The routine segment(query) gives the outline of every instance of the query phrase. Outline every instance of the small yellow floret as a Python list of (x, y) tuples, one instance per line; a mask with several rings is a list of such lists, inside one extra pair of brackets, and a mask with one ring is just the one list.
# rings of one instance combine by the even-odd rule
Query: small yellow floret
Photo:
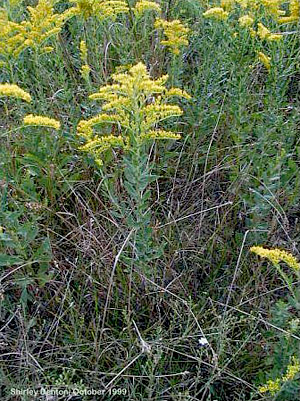
[(289, 267), (295, 270), (300, 270), (300, 264), (295, 257), (291, 254), (283, 250), (277, 249), (266, 249), (260, 246), (254, 246), (250, 248), (250, 251), (255, 253), (261, 257), (269, 259), (272, 263), (277, 265), (278, 263), (282, 261), (286, 263)]
[(172, 88), (168, 90), (167, 89), (166, 95), (171, 97), (172, 96), (177, 96), (182, 97), (188, 100), (192, 99), (191, 98), (191, 96), (185, 91), (178, 88)]
[(181, 135), (170, 131), (160, 130), (151, 130), (146, 133), (141, 135), (141, 138), (146, 140), (165, 139), (177, 140), (181, 138)]
[(87, 59), (87, 46), (85, 41), (83, 40), (81, 40), (80, 45), (80, 57), (83, 62), (85, 62)]
[(90, 73), (91, 69), (89, 65), (87, 64), (85, 64), (81, 66), (81, 68), (80, 72), (83, 79), (88, 80), (89, 78)]
[(31, 102), (31, 98), (30, 94), (22, 89), (18, 86), (14, 84), (10, 84), (6, 83), (7, 84), (0, 84), (0, 96), (14, 97), (17, 98), (24, 100), (27, 102)]
[(25, 125), (38, 126), (43, 126), (56, 129), (57, 130), (59, 130), (61, 125), (59, 121), (55, 119), (43, 116), (28, 114), (30, 115), (25, 116), (23, 121)]
[(266, 54), (262, 52), (258, 52), (258, 55), (259, 59), (261, 62), (269, 72), (270, 68), (271, 70), (271, 57), (267, 56)]
[(214, 18), (220, 20), (226, 20), (230, 14), (221, 7), (214, 7), (207, 10), (207, 11), (203, 13), (203, 16), (206, 18)]
[(41, 49), (41, 53), (44, 54), (50, 53), (55, 49), (51, 46), (46, 46)]

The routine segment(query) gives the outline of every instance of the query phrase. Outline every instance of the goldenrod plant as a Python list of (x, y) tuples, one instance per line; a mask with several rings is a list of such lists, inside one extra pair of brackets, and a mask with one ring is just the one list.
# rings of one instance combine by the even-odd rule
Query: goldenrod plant
[(179, 20), (168, 21), (161, 19), (157, 19), (154, 24), (155, 28), (164, 30), (163, 33), (166, 37), (166, 39), (161, 40), (161, 44), (168, 47), (173, 54), (177, 55), (180, 53), (181, 48), (188, 45), (188, 37), (189, 29)]
[[(86, 143), (81, 146), (80, 150), (90, 153), (98, 165), (103, 166), (102, 154), (111, 149), (120, 149), (123, 153), (124, 175), (125, 179), (124, 184), (125, 189), (131, 201), (130, 206), (132, 213), (127, 218), (128, 227), (135, 230), (135, 236), (134, 259), (136, 264), (146, 266), (154, 253), (151, 249), (151, 215), (149, 205), (149, 185), (153, 179), (149, 159), (149, 151), (151, 143), (155, 140), (180, 140), (180, 134), (160, 128), (160, 124), (173, 117), (178, 117), (183, 113), (180, 107), (169, 103), (169, 99), (175, 97), (190, 99), (189, 95), (184, 91), (178, 88), (167, 88), (165, 84), (168, 78), (167, 74), (157, 79), (152, 79), (143, 63), (138, 63), (125, 72), (113, 74), (112, 79), (114, 83), (101, 87), (99, 91), (89, 96), (91, 100), (102, 100), (102, 112), (98, 115), (87, 120), (81, 120), (78, 125), (78, 134), (84, 138)], [(118, 135), (101, 136), (101, 133), (97, 131), (97, 127), (106, 124), (116, 124)]]
[[(279, 377), (268, 379), (265, 384), (259, 387), (259, 391), (261, 394), (268, 393), (272, 396), (282, 393), (284, 397), (286, 387), (293, 385), (293, 382), (299, 378), (300, 369), (299, 354), (299, 348), (295, 350), (293, 345), (290, 340), (290, 336), (295, 334), (296, 339), (300, 337), (296, 336), (299, 332), (299, 319), (292, 319), (287, 321), (290, 326), (284, 337), (274, 347), (275, 353), (279, 354), (282, 360), (283, 360), (289, 357), (289, 362), (283, 374)], [(299, 275), (300, 269), (300, 264), (296, 258), (289, 252), (277, 248), (273, 249), (268, 249), (261, 246), (254, 246), (249, 249), (252, 252), (263, 258), (265, 258), (272, 262), (283, 278), (292, 295), (289, 299), (287, 306), (291, 308), (296, 306), (296, 312), (299, 308), (299, 294), (296, 288), (295, 292), (292, 286), (293, 281), (289, 274), (284, 272), (280, 266), (280, 262), (284, 262), (293, 272)], [(278, 302), (275, 306), (273, 313), (274, 315), (279, 314), (284, 305), (283, 303)], [(287, 343), (287, 347), (285, 350), (285, 343)], [(280, 370), (283, 370), (280, 365)], [(291, 355), (295, 351), (297, 352)]]

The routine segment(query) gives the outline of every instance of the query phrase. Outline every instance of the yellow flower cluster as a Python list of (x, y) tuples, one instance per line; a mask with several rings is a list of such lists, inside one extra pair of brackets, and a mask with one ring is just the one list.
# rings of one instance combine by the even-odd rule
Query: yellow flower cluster
[(230, 11), (240, 5), (242, 9), (247, 9), (251, 12), (257, 13), (257, 17), (263, 16), (264, 12), (272, 16), (277, 22), (282, 23), (296, 22), (300, 17), (300, 7), (299, 0), (288, 0), (289, 8), (289, 15), (285, 16), (286, 12), (280, 8), (286, 2), (281, 0), (237, 0), (233, 1), (229, 0), (221, 0), (221, 7), (214, 7), (209, 9), (204, 15), (220, 17), (223, 16), (223, 20), (226, 15), (225, 11)]
[(263, 393), (270, 392), (271, 395), (275, 395), (280, 389), (281, 387), (279, 378), (275, 379), (277, 380), (268, 380), (266, 384), (264, 386), (260, 386), (258, 389), (260, 393)]
[[(179, 116), (183, 113), (179, 106), (166, 103), (170, 97), (177, 96), (183, 97), (189, 100), (190, 96), (186, 92), (177, 88), (168, 89), (164, 86), (169, 76), (165, 75), (158, 79), (152, 79), (149, 74), (145, 65), (140, 62), (127, 71), (119, 73), (112, 74), (113, 84), (101, 87), (99, 91), (88, 97), (93, 100), (104, 100), (102, 107), (103, 113), (87, 120), (81, 120), (78, 125), (78, 133), (85, 138), (86, 143), (79, 148), (92, 154), (97, 162), (101, 164), (100, 158), (100, 154), (109, 148), (118, 147), (123, 147), (126, 149), (136, 146), (140, 146), (146, 141), (150, 139), (179, 139), (180, 135), (159, 129), (158, 124), (162, 121), (174, 116)], [(94, 127), (99, 124), (110, 124), (116, 124), (122, 132), (122, 137), (108, 136), (100, 137), (94, 133)]]
[(180, 48), (183, 46), (187, 46), (189, 42), (188, 41), (188, 37), (189, 29), (182, 24), (180, 20), (167, 21), (162, 19), (157, 19), (154, 24), (155, 28), (159, 29), (162, 28), (167, 39), (161, 41), (161, 45), (162, 44), (169, 47), (171, 51), (177, 56), (180, 52)]
[(114, 136), (112, 135), (100, 137), (97, 134), (93, 139), (89, 141), (84, 145), (80, 147), (80, 150), (87, 152), (94, 155), (95, 161), (99, 166), (103, 165), (103, 161), (102, 160), (99, 156), (104, 152), (110, 149), (118, 147), (120, 148), (124, 148), (125, 144), (123, 138), (120, 136)]
[(24, 117), (23, 121), (25, 125), (38, 126), (42, 126), (46, 127), (53, 128), (56, 130), (59, 130), (61, 125), (59, 121), (55, 119), (43, 116), (29, 114)]
[(87, 58), (87, 46), (85, 41), (83, 40), (81, 40), (80, 45), (80, 57), (83, 62), (86, 62)]
[(267, 56), (266, 54), (262, 52), (258, 52), (258, 57), (260, 61), (265, 67), (269, 72), (271, 68), (271, 57)]
[(273, 396), (278, 392), (279, 392), (283, 383), (294, 380), (295, 376), (300, 372), (300, 364), (299, 359), (294, 356), (291, 359), (291, 363), (287, 366), (286, 373), (285, 375), (280, 378), (276, 378), (275, 380), (268, 380), (266, 384), (262, 386), (259, 387), (259, 392), (262, 393), (271, 392), (269, 393)]
[(10, 84), (6, 83), (7, 84), (0, 84), (0, 96), (11, 97), (13, 97), (21, 99), (26, 101), (27, 102), (31, 102), (31, 98), (30, 94), (22, 89), (18, 86), (14, 84)]
[[(208, 9), (203, 15), (208, 18), (213, 18), (221, 20), (227, 19), (231, 11), (235, 11), (237, 8), (241, 8), (243, 15), (239, 18), (248, 17), (253, 18), (253, 16), (248, 14), (255, 14), (258, 19), (265, 14), (272, 16), (278, 23), (287, 23), (296, 22), (300, 17), (300, 4), (299, 0), (289, 0), (288, 2), (281, 0), (220, 0), (220, 6), (215, 6)], [(287, 2), (289, 6), (289, 15), (284, 15), (287, 13), (280, 7)], [(250, 26), (250, 20), (246, 20), (242, 19), (240, 22), (241, 26)], [(246, 15), (244, 13), (246, 9), (249, 11)]]
[(134, 10), (133, 8), (134, 13), (136, 16), (140, 16), (144, 14), (145, 12), (150, 11), (154, 11), (158, 13), (161, 13), (161, 8), (159, 4), (155, 2), (151, 1), (143, 0), (139, 0), (135, 5)]
[(0, 54), (7, 58), (12, 57), (16, 57), (25, 49), (29, 47), (34, 49), (38, 49), (42, 52), (48, 52), (53, 48), (47, 47), (43, 48), (43, 45), (50, 37), (55, 36), (60, 32), (65, 21), (73, 15), (69, 10), (61, 14), (55, 14), (53, 11), (53, 6), (54, 0), (39, 0), (38, 4), (34, 7), (29, 6), (27, 7), (29, 18), (19, 23), (14, 22), (9, 20), (7, 13), (3, 11), (0, 14)]
[(105, 20), (103, 19), (110, 18), (115, 19), (119, 14), (124, 13), (129, 13), (129, 8), (126, 1), (120, 0), (69, 0), (72, 4), (76, 4), (72, 9), (73, 14), (82, 16), (85, 20), (91, 17), (96, 17), (100, 20)]
[(88, 80), (90, 75), (91, 69), (89, 65), (87, 64), (83, 64), (81, 67), (80, 71), (81, 75), (84, 78), (82, 79)]
[(282, 377), (282, 381), (285, 382), (293, 380), (295, 377), (300, 371), (300, 363), (299, 359), (294, 356), (291, 359), (292, 362), (288, 365), (286, 374)]
[(244, 15), (240, 17), (238, 21), (239, 21), (239, 25), (242, 27), (249, 27), (253, 25), (254, 23), (254, 18), (249, 15)]
[(282, 261), (286, 263), (291, 269), (296, 270), (294, 271), (300, 270), (300, 264), (294, 256), (287, 252), (283, 250), (277, 249), (266, 249), (260, 246), (254, 246), (250, 248), (250, 251), (255, 253), (261, 257), (269, 259), (273, 264), (277, 265)]
[(269, 41), (279, 40), (282, 39), (282, 35), (278, 34), (272, 34), (269, 29), (262, 24), (263, 23), (258, 23), (257, 26), (257, 35), (258, 35), (260, 39), (264, 40), (265, 39)]
[(203, 16), (206, 18), (213, 18), (219, 20), (225, 20), (228, 18), (229, 14), (230, 13), (226, 11), (221, 7), (214, 7), (207, 10), (207, 11), (203, 13)]
[[(280, 33), (273, 33), (260, 21), (264, 17), (268, 17), (268, 20), (272, 19), (274, 23), (280, 24), (283, 23), (290, 23), (299, 21), (300, 17), (300, 0), (290, 0), (286, 1), (280, 0), (220, 0), (219, 6), (215, 5), (203, 13), (203, 16), (207, 18), (213, 18), (219, 20), (227, 20), (229, 16), (239, 14), (238, 23), (241, 28), (246, 28), (252, 38), (256, 38), (261, 41), (273, 42), (274, 41), (280, 41), (284, 36)], [(259, 52), (259, 59), (269, 71), (271, 67), (270, 58), (262, 52)], [(288, 2), (289, 12), (285, 11), (282, 6), (286, 6)], [(239, 33), (235, 32), (232, 36), (237, 37)]]

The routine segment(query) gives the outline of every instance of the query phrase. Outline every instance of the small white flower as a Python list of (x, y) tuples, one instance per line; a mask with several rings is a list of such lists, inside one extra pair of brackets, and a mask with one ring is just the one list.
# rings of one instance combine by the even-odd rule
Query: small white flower
[(205, 346), (209, 344), (207, 339), (205, 337), (201, 337), (199, 340), (199, 345), (201, 346)]

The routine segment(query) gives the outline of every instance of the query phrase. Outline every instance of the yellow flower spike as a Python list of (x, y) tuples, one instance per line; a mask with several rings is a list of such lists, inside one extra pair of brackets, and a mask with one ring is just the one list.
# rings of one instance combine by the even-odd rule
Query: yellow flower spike
[(75, 3), (76, 6), (73, 8), (73, 12), (78, 15), (80, 15), (84, 18), (86, 19), (94, 15), (95, 15), (94, 5), (94, 1), (92, 0), (73, 0), (75, 1), (71, 1), (71, 3)]
[(160, 130), (151, 130), (146, 133), (141, 135), (141, 138), (146, 140), (163, 139), (168, 139), (177, 140), (181, 138), (181, 135), (170, 131)]
[(267, 41), (278, 41), (282, 39), (283, 37), (283, 35), (279, 34), (271, 34), (267, 37)]
[(85, 41), (83, 40), (81, 40), (80, 45), (80, 57), (83, 62), (86, 62), (87, 58), (87, 46)]
[(300, 264), (295, 257), (291, 254), (283, 250), (277, 249), (266, 249), (260, 246), (254, 246), (250, 248), (250, 251), (255, 253), (261, 257), (269, 259), (272, 263), (276, 265), (280, 262), (284, 262), (292, 269), (296, 271), (300, 270)]
[(59, 121), (55, 119), (44, 116), (30, 114), (26, 116), (25, 116), (23, 120), (23, 121), (25, 125), (36, 126), (42, 126), (46, 127), (53, 128), (56, 130), (59, 130), (61, 125)]
[(102, 137), (99, 137), (97, 134), (93, 139), (89, 141), (84, 145), (78, 148), (82, 151), (90, 153), (94, 156), (95, 162), (99, 165), (97, 166), (102, 166), (103, 162), (100, 156), (102, 153), (110, 149), (117, 148), (115, 147), (124, 148), (125, 144), (123, 138), (120, 136), (115, 136), (111, 135)]
[(221, 7), (214, 7), (207, 10), (207, 11), (203, 13), (203, 16), (206, 18), (213, 18), (219, 20), (227, 20), (229, 13), (226, 11)]
[(27, 102), (31, 102), (32, 99), (31, 98), (30, 94), (22, 89), (18, 86), (14, 84), (10, 84), (6, 83), (4, 84), (0, 84), (0, 96), (13, 97), (21, 99)]
[(271, 68), (271, 57), (267, 56), (266, 54), (262, 52), (258, 52), (258, 55), (259, 59), (261, 62), (265, 67), (269, 72)]
[(78, 133), (79, 133), (88, 139), (89, 139), (92, 133), (92, 129), (95, 125), (100, 124), (111, 123), (109, 124), (118, 123), (119, 116), (114, 114), (109, 114), (111, 115), (105, 114), (99, 114), (99, 115), (92, 118), (88, 120), (81, 120), (78, 125), (77, 128)]
[(260, 39), (265, 39), (271, 34), (270, 30), (261, 23), (258, 23), (257, 26), (258, 26), (257, 33)]
[(100, 136), (95, 136), (95, 138), (79, 148), (81, 150), (89, 152), (96, 150), (97, 150), (98, 153), (102, 152), (112, 147), (118, 146), (122, 147), (124, 146), (124, 142), (122, 137), (121, 136), (117, 136), (109, 135), (111, 136), (98, 137)]
[(192, 99), (191, 98), (191, 96), (185, 91), (178, 88), (172, 88), (168, 90), (167, 90), (165, 94), (170, 97), (175, 96), (183, 97), (184, 98), (188, 100)]
[(51, 46), (46, 46), (44, 47), (43, 47), (41, 52), (44, 54), (50, 53), (55, 49)]
[(272, 34), (269, 29), (262, 24), (263, 23), (258, 23), (258, 28), (257, 33), (260, 39), (270, 41), (277, 41), (282, 39), (282, 35), (280, 34)]
[(162, 44), (170, 48), (170, 50), (173, 54), (178, 55), (182, 46), (188, 46), (189, 42), (188, 41), (188, 34), (190, 30), (182, 24), (180, 20), (167, 21), (162, 19), (157, 19), (154, 25), (156, 29), (163, 29), (164, 34), (167, 39), (161, 41), (161, 45)]
[(159, 4), (155, 2), (151, 1), (141, 0), (136, 3), (134, 9), (133, 7), (133, 11), (136, 16), (140, 16), (144, 14), (145, 12), (150, 11), (154, 11), (158, 13), (161, 13), (161, 8)]
[(81, 66), (80, 72), (83, 79), (88, 80), (89, 78), (91, 69), (89, 65), (87, 64), (85, 64)]
[(257, 32), (252, 28), (250, 26), (249, 30), (250, 36), (253, 38), (257, 36)]

